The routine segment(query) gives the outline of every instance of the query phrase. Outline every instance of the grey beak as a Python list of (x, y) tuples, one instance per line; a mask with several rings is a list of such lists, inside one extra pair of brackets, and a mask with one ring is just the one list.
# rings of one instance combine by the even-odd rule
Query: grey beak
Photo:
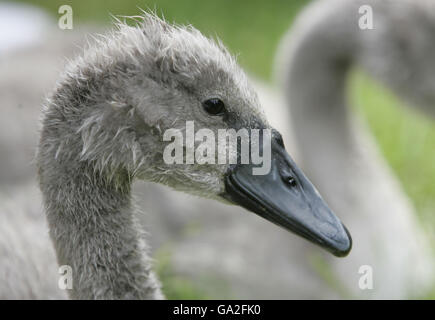
[(328, 206), (313, 185), (295, 163), (286, 151), (280, 138), (274, 137), (271, 142), (271, 171), (265, 175), (253, 175), (252, 169), (255, 165), (249, 164), (239, 164), (232, 166), (226, 176), (226, 190), (224, 198), (253, 212), (281, 227), (302, 237), (322, 247), (338, 257), (346, 256), (351, 251), (352, 243), (350, 234), (341, 222)]

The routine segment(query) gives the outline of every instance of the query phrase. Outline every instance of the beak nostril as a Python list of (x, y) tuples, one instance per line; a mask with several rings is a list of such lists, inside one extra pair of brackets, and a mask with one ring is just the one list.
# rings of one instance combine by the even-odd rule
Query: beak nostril
[(284, 182), (291, 186), (291, 187), (295, 187), (297, 183), (295, 179), (296, 178), (294, 178), (290, 176), (286, 176), (288, 177), (283, 177)]

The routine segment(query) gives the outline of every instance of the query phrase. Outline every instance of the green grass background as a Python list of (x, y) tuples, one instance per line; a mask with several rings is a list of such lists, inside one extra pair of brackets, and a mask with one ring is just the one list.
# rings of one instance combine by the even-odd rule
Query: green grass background
[[(304, 0), (251, 0), (247, 1), (225, 0), (166, 0), (154, 1), (126, 0), (90, 1), (26, 0), (26, 2), (45, 8), (55, 16), (60, 5), (69, 4), (73, 8), (75, 25), (82, 22), (107, 24), (111, 22), (110, 14), (121, 15), (136, 15), (140, 12), (138, 8), (155, 9), (159, 15), (163, 14), (167, 20), (183, 24), (190, 23), (207, 35), (218, 36), (236, 54), (241, 65), (251, 73), (267, 81), (271, 80), (273, 60), (280, 38), (291, 25), (293, 19), (302, 7), (310, 1)], [(423, 225), (433, 237), (435, 230), (435, 122), (407, 108), (393, 95), (384, 88), (358, 71), (353, 73), (350, 83), (350, 97), (354, 108), (360, 113), (374, 133), (383, 154), (397, 175), (416, 208)], [(157, 268), (163, 280), (165, 292), (169, 298), (208, 298), (213, 297), (174, 273), (170, 266), (170, 254), (165, 250), (157, 254)]]

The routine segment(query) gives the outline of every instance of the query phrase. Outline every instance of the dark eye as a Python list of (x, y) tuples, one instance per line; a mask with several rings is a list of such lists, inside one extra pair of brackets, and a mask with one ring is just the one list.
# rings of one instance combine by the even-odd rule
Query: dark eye
[(206, 112), (212, 115), (220, 115), (224, 113), (225, 111), (225, 106), (221, 99), (215, 98), (211, 98), (213, 99), (209, 99), (203, 102), (203, 107)]

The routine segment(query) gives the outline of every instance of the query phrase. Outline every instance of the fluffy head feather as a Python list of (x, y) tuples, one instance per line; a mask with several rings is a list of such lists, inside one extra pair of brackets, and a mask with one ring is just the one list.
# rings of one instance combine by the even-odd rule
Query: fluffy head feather
[[(51, 159), (56, 158), (59, 165), (71, 165), (75, 163), (90, 163), (94, 169), (114, 179), (121, 170), (126, 170), (129, 177), (138, 176), (145, 179), (170, 185), (175, 188), (212, 197), (223, 191), (223, 177), (228, 165), (166, 165), (163, 160), (163, 150), (166, 144), (161, 141), (164, 131), (171, 128), (183, 129), (187, 120), (195, 121), (195, 129), (208, 128), (215, 131), (219, 129), (247, 127), (268, 127), (255, 92), (248, 83), (247, 78), (234, 59), (220, 42), (212, 41), (190, 26), (174, 26), (151, 14), (136, 18), (137, 24), (133, 27), (117, 20), (117, 28), (107, 35), (98, 37), (80, 57), (70, 63), (46, 107), (40, 152), (40, 163), (48, 167), (53, 165)], [(202, 101), (216, 97), (224, 101), (229, 117), (213, 117), (205, 113), (202, 106)]]

